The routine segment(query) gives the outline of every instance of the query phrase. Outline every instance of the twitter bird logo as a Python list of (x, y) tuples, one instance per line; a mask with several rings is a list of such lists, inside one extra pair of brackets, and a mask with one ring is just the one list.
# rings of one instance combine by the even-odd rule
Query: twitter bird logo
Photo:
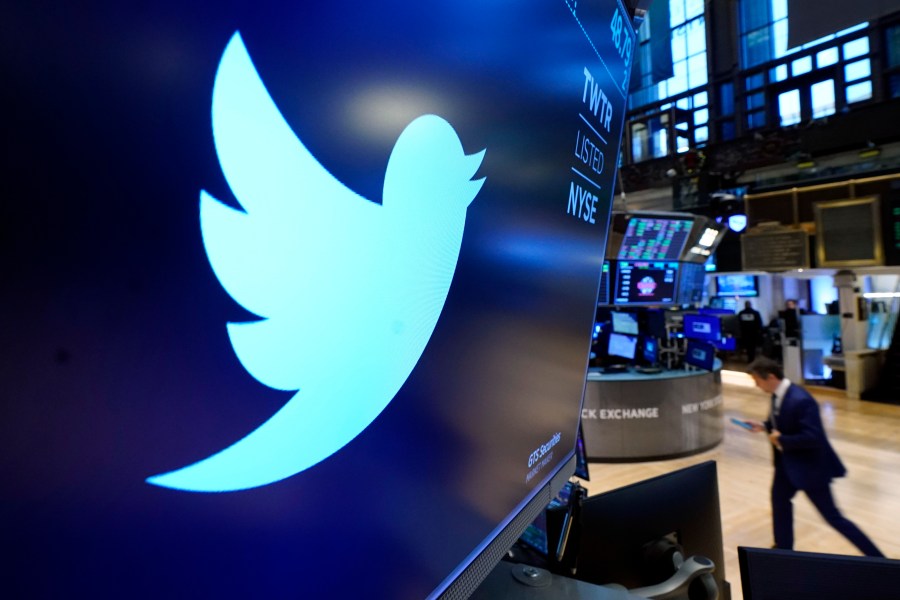
[[(227, 45), (215, 78), (211, 110), (215, 147), (225, 178), (243, 210), (235, 210), (201, 191), (200, 218), (204, 246), (214, 272), (227, 293), (260, 320), (226, 325), (237, 359), (256, 380), (272, 388), (297, 392), (278, 412), (236, 443), (196, 463), (146, 479), (150, 484), (187, 491), (224, 492), (259, 487), (291, 477), (336, 453), (369, 426), (393, 399), (420, 359), (444, 306), (459, 256), (467, 208), (481, 189), (484, 179), (472, 180), (486, 151), (467, 156), (454, 129), (438, 115), (424, 115), (412, 121), (399, 136), (386, 167), (382, 205), (361, 197), (332, 176), (296, 137), (272, 100), (251, 61), (238, 32)], [(362, 337), (373, 349), (364, 359), (351, 356), (351, 342)]]

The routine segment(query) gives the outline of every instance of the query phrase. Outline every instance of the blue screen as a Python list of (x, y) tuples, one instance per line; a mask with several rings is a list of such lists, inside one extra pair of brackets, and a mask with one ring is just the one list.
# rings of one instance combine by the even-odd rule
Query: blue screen
[(688, 340), (686, 347), (684, 359), (686, 363), (696, 367), (710, 371), (714, 369), (715, 351), (715, 347), (711, 344), (696, 340)]
[(643, 342), (642, 351), (642, 355), (645, 362), (651, 365), (655, 365), (658, 360), (658, 342), (656, 338), (652, 337), (645, 337)]
[(500, 3), (331, 2), (127, 3), (99, 0), (75, 11), (19, 1), (3, 7), (4, 71), (5, 145), (0, 243), (2, 270), (3, 346), (0, 453), (3, 457), (3, 538), (10, 549), (2, 588), (8, 597), (334, 597), (424, 598), (442, 592), (573, 456), (624, 115), (634, 33), (615, 2)]
[(683, 322), (683, 333), (686, 338), (715, 342), (720, 340), (722, 336), (721, 327), (721, 321), (719, 317), (714, 315), (705, 315), (685, 314)]
[(611, 333), (609, 337), (608, 352), (609, 355), (633, 360), (635, 358), (638, 336), (633, 336), (614, 333)]
[(639, 327), (637, 315), (638, 314), (618, 311), (614, 311), (611, 313), (612, 323), (612, 330), (617, 333), (633, 335), (637, 335), (639, 332)]
[(758, 296), (757, 281), (755, 275), (736, 274), (734, 275), (720, 275), (716, 276), (717, 293), (723, 296), (754, 297)]

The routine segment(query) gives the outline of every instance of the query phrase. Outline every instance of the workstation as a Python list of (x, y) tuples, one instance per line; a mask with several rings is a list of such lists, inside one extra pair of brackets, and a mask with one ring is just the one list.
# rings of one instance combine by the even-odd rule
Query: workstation
[(721, 442), (724, 430), (721, 403), (721, 362), (716, 356), (716, 350), (734, 348), (734, 318), (721, 309), (702, 307), (706, 263), (724, 234), (724, 227), (701, 216), (673, 213), (634, 212), (613, 214), (597, 308), (590, 366), (587, 376), (582, 418), (589, 459), (600, 461), (651, 460), (683, 456), (707, 450)]

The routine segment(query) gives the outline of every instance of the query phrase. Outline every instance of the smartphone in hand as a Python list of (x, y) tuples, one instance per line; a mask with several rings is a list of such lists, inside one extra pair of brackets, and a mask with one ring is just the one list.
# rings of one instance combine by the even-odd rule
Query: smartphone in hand
[(730, 418), (731, 422), (749, 431), (755, 431), (755, 427), (751, 422), (742, 420), (735, 418)]

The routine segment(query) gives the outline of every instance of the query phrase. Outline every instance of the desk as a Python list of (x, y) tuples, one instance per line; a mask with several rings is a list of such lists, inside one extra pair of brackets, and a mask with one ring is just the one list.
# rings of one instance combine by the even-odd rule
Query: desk
[(698, 453), (716, 446), (724, 439), (724, 424), (721, 388), (721, 362), (717, 358), (713, 372), (673, 370), (655, 374), (644, 374), (631, 370), (624, 373), (606, 374), (597, 369), (590, 369), (587, 377), (582, 422), (586, 450), (589, 461), (623, 462), (674, 458)]

